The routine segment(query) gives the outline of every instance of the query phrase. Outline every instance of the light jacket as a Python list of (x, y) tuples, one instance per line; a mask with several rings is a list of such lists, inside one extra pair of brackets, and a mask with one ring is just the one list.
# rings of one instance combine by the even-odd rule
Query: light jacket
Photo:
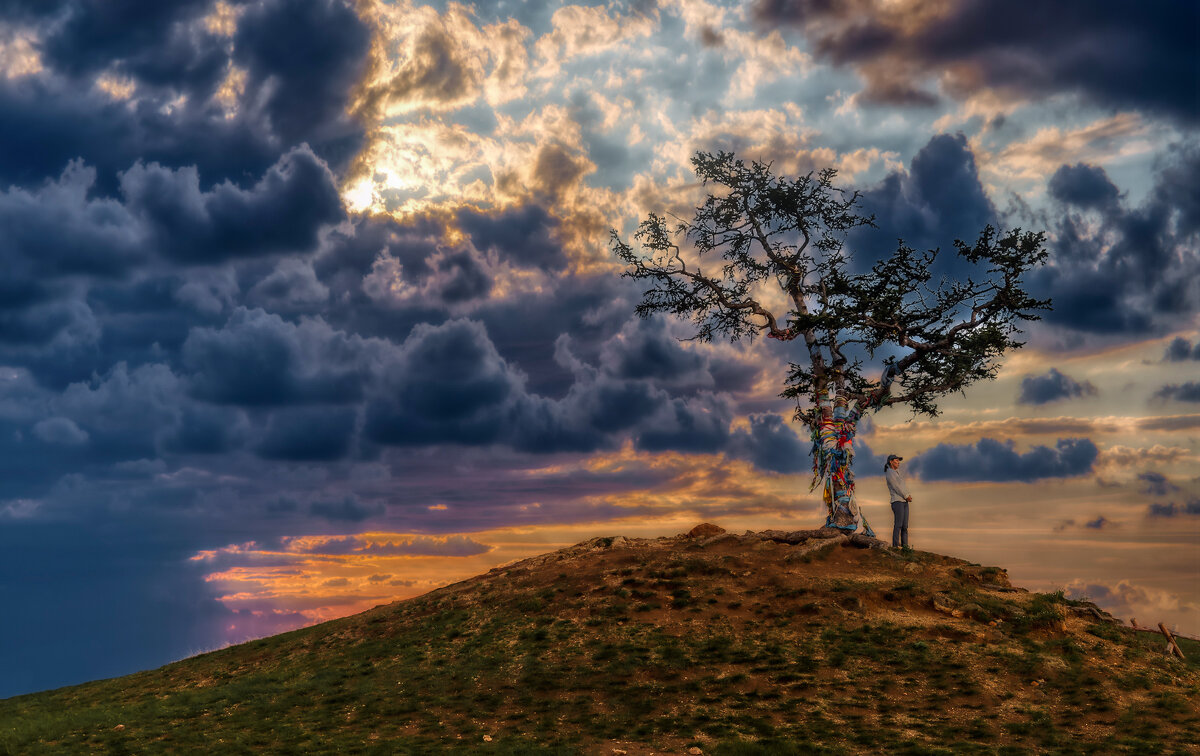
[(910, 495), (907, 486), (899, 470), (894, 469), (889, 466), (885, 472), (885, 477), (889, 491), (890, 501), (905, 501)]

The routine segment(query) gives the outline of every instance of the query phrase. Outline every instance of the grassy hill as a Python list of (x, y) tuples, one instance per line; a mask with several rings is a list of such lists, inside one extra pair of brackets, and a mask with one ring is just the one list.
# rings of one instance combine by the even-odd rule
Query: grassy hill
[(705, 534), (656, 539), (598, 538), (358, 615), (197, 656), (153, 671), (0, 701), (0, 753), (419, 753), (456, 751), (476, 753), (799, 753), (1191, 753), (1200, 738), (1200, 644), (1183, 641), (1186, 663), (1163, 656), (1163, 640), (1122, 628), (1088, 604), (1011, 587), (1004, 571), (930, 553), (863, 547), (881, 544), (817, 531), (728, 534), (704, 525)]

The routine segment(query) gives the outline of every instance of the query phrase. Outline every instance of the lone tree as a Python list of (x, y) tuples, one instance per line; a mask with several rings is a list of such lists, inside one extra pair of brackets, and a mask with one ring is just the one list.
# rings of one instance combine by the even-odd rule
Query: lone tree
[(630, 267), (623, 275), (650, 283), (635, 311), (644, 318), (659, 312), (690, 318), (697, 328), (694, 339), (708, 342), (718, 334), (732, 341), (764, 335), (782, 342), (803, 338), (806, 357), (790, 365), (781, 396), (796, 400), (795, 418), (806, 425), (812, 437), (813, 489), (822, 485), (828, 525), (852, 532), (860, 525), (871, 535), (855, 501), (851, 466), (856, 423), (863, 413), (906, 404), (915, 414), (938, 415), (937, 398), (996, 375), (1000, 355), (1019, 346), (1020, 322), (1040, 319), (1036, 311), (1049, 309), (1050, 301), (1034, 299), (1023, 289), (1023, 274), (1045, 261), (1044, 234), (984, 227), (974, 245), (955, 240), (955, 252), (973, 274), (962, 281), (942, 277), (934, 284), (933, 267), (940, 250), (919, 252), (900, 242), (888, 258), (877, 260), (866, 274), (851, 271), (844, 242), (849, 231), (875, 222), (856, 210), (861, 196), (833, 186), (836, 171), (829, 169), (792, 179), (773, 174), (770, 165), (755, 161), (748, 165), (730, 153), (699, 153), (691, 159), (696, 173), (710, 192), (689, 222), (650, 213), (634, 234), (637, 249), (612, 230), (611, 250)]

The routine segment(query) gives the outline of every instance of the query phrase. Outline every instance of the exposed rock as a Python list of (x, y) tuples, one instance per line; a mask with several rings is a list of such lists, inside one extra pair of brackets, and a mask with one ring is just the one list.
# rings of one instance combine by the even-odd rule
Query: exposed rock
[(1070, 611), (1077, 616), (1097, 622), (1122, 624), (1122, 622), (1109, 613), (1100, 609), (1095, 603), (1087, 602), (1081, 605), (1068, 607)]
[(880, 549), (886, 549), (888, 544), (877, 538), (871, 537), (864, 534), (856, 533), (849, 537), (849, 542), (854, 545), (861, 548)]
[(688, 753), (692, 756), (699, 756), (704, 752), (698, 747), (693, 746), (688, 749)]
[(961, 606), (961, 615), (962, 615), (977, 621), (984, 621), (987, 617), (987, 613), (978, 603), (969, 603)]
[(740, 536), (732, 533), (723, 533), (705, 539), (699, 542), (699, 545), (706, 547), (722, 543), (731, 542), (740, 540)]
[(695, 539), (698, 538), (707, 538), (726, 533), (725, 529), (710, 523), (703, 523), (696, 526), (687, 533), (686, 537)]
[(853, 595), (847, 595), (839, 598), (837, 601), (838, 606), (846, 610), (856, 612), (863, 612), (865, 608), (864, 604), (860, 597)]
[(812, 557), (816, 553), (839, 545), (847, 542), (849, 540), (843, 535), (839, 534), (836, 538), (825, 540), (817, 540), (802, 544), (790, 551), (784, 559), (785, 562), (804, 561)]
[(964, 612), (954, 607), (947, 602), (936, 597), (932, 601), (932, 606), (936, 611), (955, 617), (962, 617)]
[(756, 533), (748, 533), (748, 535), (754, 535), (762, 539), (781, 543), (800, 544), (812, 540), (844, 538), (844, 532), (834, 528), (821, 528), (819, 529), (800, 530), (794, 531), (767, 530)]
[(585, 547), (583, 551), (593, 551), (606, 550), (617, 547), (629, 545), (629, 540), (623, 536), (607, 536), (594, 538), (584, 542), (580, 546)]

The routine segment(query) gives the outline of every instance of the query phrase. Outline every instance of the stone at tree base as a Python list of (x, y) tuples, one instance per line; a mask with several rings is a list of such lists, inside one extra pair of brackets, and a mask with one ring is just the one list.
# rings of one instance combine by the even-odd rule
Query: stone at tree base
[(799, 545), (789, 552), (784, 558), (784, 562), (802, 561), (818, 552), (823, 551), (848, 542), (848, 538), (840, 534), (833, 538), (816, 540)]
[(822, 527), (823, 528), (791, 531), (773, 530), (767, 530), (756, 533), (748, 533), (751, 535), (755, 535), (765, 540), (791, 544), (801, 544), (813, 539), (834, 539), (845, 536), (844, 532), (836, 528)]
[(700, 541), (699, 546), (706, 547), (716, 544), (739, 540), (740, 536), (728, 532), (706, 538)]
[(685, 537), (692, 538), (707, 538), (726, 533), (725, 529), (710, 523), (703, 523), (696, 526), (687, 533)]
[(884, 541), (859, 533), (849, 536), (849, 541), (854, 545), (862, 548), (879, 549), (886, 549), (887, 545)]

